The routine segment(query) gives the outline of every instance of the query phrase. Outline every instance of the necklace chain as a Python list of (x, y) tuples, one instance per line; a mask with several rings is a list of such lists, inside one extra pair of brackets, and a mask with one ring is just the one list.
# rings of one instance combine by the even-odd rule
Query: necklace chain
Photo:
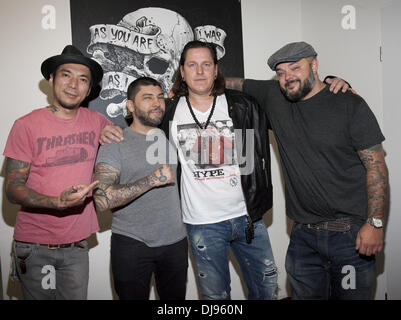
[(195, 115), (195, 114), (189, 100), (188, 96), (186, 96), (186, 101), (192, 117), (197, 125), (200, 129), (206, 129), (208, 126), (213, 115), (216, 103), (217, 96), (214, 96), (212, 107), (206, 122), (204, 128), (201, 124)]

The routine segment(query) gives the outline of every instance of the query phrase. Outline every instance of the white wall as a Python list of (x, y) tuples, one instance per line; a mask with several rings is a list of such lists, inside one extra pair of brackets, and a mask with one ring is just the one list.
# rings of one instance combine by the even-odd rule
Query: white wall
[(401, 299), (401, 250), (399, 245), (400, 239), (401, 213), (401, 165), (401, 157), (400, 142), (401, 132), (400, 125), (401, 113), (399, 93), (401, 92), (401, 83), (399, 77), (401, 73), (400, 55), (401, 49), (401, 38), (399, 36), (394, 36), (394, 30), (401, 31), (401, 1), (392, 1), (389, 5), (384, 7), (383, 12), (382, 27), (383, 35), (382, 39), (383, 51), (383, 120), (386, 139), (384, 147), (387, 152), (386, 159), (390, 174), (390, 211), (386, 236), (385, 261), (385, 266), (387, 277), (387, 290), (389, 299)]
[[(318, 53), (320, 76), (323, 77), (328, 74), (335, 74), (347, 80), (356, 88), (358, 92), (367, 102), (374, 112), (380, 124), (382, 123), (382, 91), (381, 64), (379, 60), (379, 49), (381, 42), (381, 26), (380, 11), (381, 1), (375, 0), (338, 0), (334, 1), (304, 0), (302, 4), (302, 36), (304, 40), (313, 44)], [(350, 4), (355, 8), (356, 20), (355, 29), (343, 30), (341, 23), (345, 15), (341, 13), (342, 7)], [(366, 80), (367, 75), (370, 81)]]
[[(245, 77), (257, 79), (269, 79), (274, 75), (267, 66), (267, 58), (276, 50), (287, 42), (305, 40), (313, 44), (319, 53), (320, 75), (335, 74), (349, 80), (370, 105), (383, 126), (383, 113), (381, 83), (381, 66), (377, 59), (381, 36), (380, 13), (380, 5), (383, 1), (363, 0), (323, 0), (242, 0), (242, 15), (244, 50)], [(0, 0), (0, 39), (2, 46), (0, 69), (3, 75), (0, 79), (3, 115), (0, 119), (0, 150), (4, 149), (6, 138), (15, 119), (33, 109), (47, 104), (47, 96), (48, 88), (40, 73), (40, 65), (44, 59), (54, 54), (58, 54), (66, 44), (71, 42), (69, 0)], [(274, 189), (274, 211), (266, 216), (265, 221), (268, 226), (274, 254), (279, 271), (279, 299), (288, 296), (287, 281), (284, 266), (290, 223), (286, 218), (282, 180), (274, 139), (272, 143), (272, 174)], [(90, 266), (89, 299), (113, 299), (109, 252), (110, 240), (110, 215), (101, 215), (100, 219), (101, 231), (90, 238)], [(9, 204), (4, 194), (0, 198), (2, 213), (0, 220), (0, 251), (3, 291), (6, 300), (11, 296), (19, 296), (18, 286), (8, 282), (11, 243), (16, 214), (18, 207)], [(355, 5), (357, 16), (357, 30), (346, 31), (341, 28), (341, 7), (346, 4)], [(57, 16), (56, 30), (46, 31), (41, 28), (42, 8), (46, 4), (55, 5)], [(246, 295), (243, 283), (238, 275), (239, 269), (235, 263), (231, 265), (233, 299), (244, 299)], [(192, 263), (190, 263), (187, 295), (187, 299), (198, 299), (197, 291)], [(394, 233), (393, 237), (388, 241), (387, 246), (395, 245), (396, 238), (401, 239)], [(380, 295), (386, 290), (382, 280), (377, 286)], [(385, 109), (390, 118), (395, 105)], [(393, 268), (390, 277), (398, 277), (397, 269)], [(0, 184), (4, 184), (4, 168), (0, 177)], [(391, 183), (399, 183), (399, 177), (393, 177)], [(388, 145), (387, 153), (392, 152)], [(151, 297), (155, 296), (153, 291)]]
[[(267, 59), (273, 53), (288, 42), (297, 41), (301, 40), (301, 16), (300, 12), (301, 6), (301, 1), (295, 0), (247, 0), (242, 2), (243, 45), (245, 77), (253, 79), (270, 79), (275, 75), (267, 65)], [(282, 182), (281, 170), (277, 146), (273, 134), (270, 134), (271, 141), (272, 163), (273, 203), (273, 208), (264, 218), (269, 234), (276, 264), (278, 268), (278, 299), (289, 296), (287, 279), (285, 269), (285, 256), (289, 241), (289, 234), (291, 226), (291, 222), (286, 218), (285, 211), (284, 188)]]

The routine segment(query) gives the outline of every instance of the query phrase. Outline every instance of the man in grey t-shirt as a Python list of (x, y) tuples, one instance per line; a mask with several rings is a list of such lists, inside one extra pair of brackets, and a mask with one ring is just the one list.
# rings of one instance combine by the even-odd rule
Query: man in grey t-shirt
[(152, 78), (143, 77), (136, 80), (129, 85), (127, 96), (127, 107), (133, 116), (133, 123), (124, 130), (124, 140), (119, 143), (108, 144), (101, 147), (96, 162), (95, 179), (100, 181), (94, 195), (96, 206), (99, 211), (113, 209), (113, 216), (111, 246), (111, 255), (112, 269), (115, 288), (120, 299), (139, 299), (144, 300), (149, 298), (151, 275), (155, 274), (157, 291), (160, 299), (185, 299), (188, 262), (186, 232), (182, 221), (178, 191), (175, 175), (177, 162), (169, 163), (170, 145), (163, 132), (157, 128), (164, 116), (165, 106), (163, 94), (160, 84)]

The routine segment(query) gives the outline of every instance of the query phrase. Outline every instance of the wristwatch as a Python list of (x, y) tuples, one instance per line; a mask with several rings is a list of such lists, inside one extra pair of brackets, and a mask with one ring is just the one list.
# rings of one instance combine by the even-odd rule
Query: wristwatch
[(367, 219), (367, 223), (369, 223), (371, 225), (376, 228), (383, 228), (383, 219), (379, 218), (371, 217)]

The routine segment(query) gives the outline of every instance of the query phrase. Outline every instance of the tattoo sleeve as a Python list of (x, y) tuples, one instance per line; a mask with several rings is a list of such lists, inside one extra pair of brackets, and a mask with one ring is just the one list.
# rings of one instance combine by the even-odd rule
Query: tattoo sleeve
[(156, 186), (161, 179), (165, 178), (162, 174), (161, 169), (160, 172), (161, 176), (159, 178), (154, 172), (145, 177), (128, 184), (120, 185), (120, 171), (114, 167), (105, 163), (99, 163), (96, 167), (94, 180), (100, 180), (94, 195), (95, 203), (98, 210), (103, 211), (125, 205)]
[(226, 88), (241, 91), (243, 90), (243, 87), (244, 79), (242, 78), (226, 77), (228, 78), (225, 78), (225, 82)]
[(30, 170), (30, 165), (29, 163), (6, 157), (6, 195), (9, 201), (13, 203), (22, 205), (26, 207), (39, 208), (50, 208), (57, 209), (57, 197), (52, 197), (41, 194), (26, 186)]
[(358, 154), (366, 170), (367, 198), (367, 216), (369, 217), (384, 218), (386, 213), (388, 202), (388, 172), (384, 157), (384, 152), (380, 143), (368, 149), (358, 151)]

